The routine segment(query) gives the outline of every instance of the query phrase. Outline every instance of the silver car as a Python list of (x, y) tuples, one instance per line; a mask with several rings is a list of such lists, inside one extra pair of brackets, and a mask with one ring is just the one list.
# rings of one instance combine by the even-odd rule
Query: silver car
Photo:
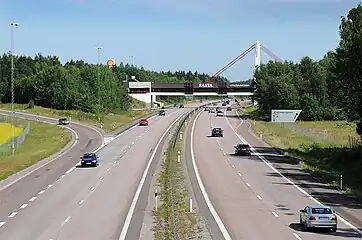
[(327, 206), (314, 205), (310, 205), (305, 207), (305, 208), (300, 210), (300, 223), (304, 229), (304, 230), (308, 230), (312, 228), (326, 228), (331, 230), (334, 232), (338, 231), (337, 230), (337, 218), (335, 214), (333, 213), (335, 212), (331, 207)]

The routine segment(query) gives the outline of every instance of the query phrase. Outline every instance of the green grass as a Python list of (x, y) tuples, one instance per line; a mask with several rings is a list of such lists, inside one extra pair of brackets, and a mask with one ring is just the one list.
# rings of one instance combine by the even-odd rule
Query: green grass
[[(183, 143), (178, 136), (175, 149), (172, 149), (172, 144), (175, 137), (174, 135), (169, 143), (165, 161), (162, 165), (162, 170), (158, 179), (158, 183), (161, 188), (160, 199), (161, 197), (161, 204), (155, 214), (155, 218), (153, 230), (155, 240), (172, 239), (173, 233), (173, 222), (172, 207), (170, 185), (170, 169), (172, 169), (172, 175), (175, 209), (174, 213), (177, 220), (176, 239), (194, 239), (196, 234), (197, 226), (196, 228), (197, 220), (194, 214), (189, 212), (188, 199), (188, 192), (184, 175), (182, 163), (177, 163), (177, 151), (181, 151)], [(180, 131), (184, 131), (185, 127), (184, 125)]]
[[(36, 106), (33, 108), (28, 108), (27, 104), (23, 105), (17, 104), (15, 106), (15, 110), (28, 113), (45, 116), (56, 117), (71, 117), (71, 121), (77, 121), (86, 123), (95, 126), (100, 127), (99, 123), (98, 118), (95, 114), (87, 113), (77, 110), (58, 110), (47, 108), (40, 107)], [(155, 112), (155, 110), (147, 110), (143, 111), (126, 111), (119, 114), (111, 114), (105, 115), (102, 121), (102, 127), (105, 132), (110, 132), (121, 127), (130, 123), (135, 120), (146, 116), (150, 114)], [(5, 109), (9, 110), (11, 106), (8, 104), (0, 104), (0, 109)]]
[[(71, 135), (68, 131), (57, 126), (44, 123), (30, 121), (30, 131), (27, 135), (24, 142), (16, 150), (14, 157), (10, 153), (11, 149), (6, 146), (6, 150), (2, 147), (3, 152), (0, 152), (0, 180), (5, 179), (11, 175), (28, 167), (34, 164), (40, 160), (50, 156), (55, 153), (61, 150), (71, 139)], [(63, 141), (60, 139), (63, 134)]]
[[(253, 130), (257, 136), (262, 135), (263, 139), (270, 145), (281, 151), (284, 154), (301, 160), (300, 167), (305, 171), (310, 172), (325, 182), (333, 186), (337, 183), (342, 173), (347, 193), (357, 196), (361, 196), (361, 174), (360, 137), (355, 133), (355, 124), (344, 121), (331, 121), (309, 122), (298, 121), (294, 123), (285, 123), (283, 128), (281, 124), (255, 120), (251, 120)], [(253, 106), (249, 107), (244, 107), (242, 111), (252, 116), (255, 116), (256, 107)]]

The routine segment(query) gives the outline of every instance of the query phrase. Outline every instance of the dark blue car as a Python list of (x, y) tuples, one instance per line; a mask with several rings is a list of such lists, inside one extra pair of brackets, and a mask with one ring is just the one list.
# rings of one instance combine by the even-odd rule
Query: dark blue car
[(99, 157), (94, 153), (85, 153), (81, 158), (81, 165), (82, 167), (89, 166), (95, 166), (95, 167), (99, 165)]

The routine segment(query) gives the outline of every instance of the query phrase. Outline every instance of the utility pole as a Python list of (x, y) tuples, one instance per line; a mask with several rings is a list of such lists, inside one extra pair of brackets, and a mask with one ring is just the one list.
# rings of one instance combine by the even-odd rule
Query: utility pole
[(97, 92), (98, 98), (98, 117), (99, 123), (101, 123), (100, 110), (101, 105), (100, 104), (101, 100), (100, 102), (100, 64), (101, 66), (100, 61), (100, 52), (102, 49), (102, 47), (97, 47), (96, 46), (98, 59), (97, 64), (97, 78), (98, 94)]
[(13, 55), (14, 49), (14, 28), (19, 26), (19, 24), (14, 22), (12, 22), (11, 24), (10, 22), (11, 30), (11, 48), (10, 52), (11, 56), (11, 120), (12, 140), (11, 146), (12, 150), (12, 154), (14, 157), (15, 153), (15, 137), (14, 118), (14, 53)]

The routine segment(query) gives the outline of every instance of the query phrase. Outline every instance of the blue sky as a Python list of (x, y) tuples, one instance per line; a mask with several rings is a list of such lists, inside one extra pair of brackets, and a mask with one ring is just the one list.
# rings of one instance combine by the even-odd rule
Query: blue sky
[[(156, 71), (165, 70), (191, 70), (213, 74), (257, 40), (259, 41), (283, 60), (297, 61), (306, 54), (316, 60), (320, 59), (327, 51), (336, 47), (339, 41), (338, 30), (340, 16), (347, 14), (348, 10), (358, 4), (359, 0), (177, 0), (24, 0), (0, 0), (0, 53), (7, 52), (10, 48), (10, 21), (19, 22), (20, 26), (15, 31), (15, 53), (32, 56), (36, 53), (59, 56), (63, 63), (71, 59), (81, 59), (94, 64), (97, 60), (96, 46), (102, 46), (101, 60), (105, 62), (109, 58), (114, 58), (118, 62), (131, 62), (131, 55), (134, 63)], [(252, 74), (253, 54), (249, 54), (223, 74), (231, 80), (239, 80), (249, 78)], [(262, 61), (266, 62), (270, 59), (266, 54), (262, 54)]]

